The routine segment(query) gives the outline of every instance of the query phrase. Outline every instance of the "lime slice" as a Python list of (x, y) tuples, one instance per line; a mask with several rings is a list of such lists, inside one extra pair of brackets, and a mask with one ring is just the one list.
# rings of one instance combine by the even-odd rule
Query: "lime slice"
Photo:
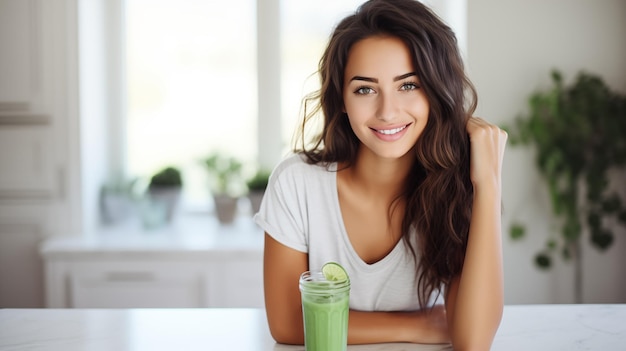
[(324, 264), (322, 268), (322, 272), (325, 278), (329, 281), (344, 281), (348, 280), (348, 274), (342, 266), (337, 263), (333, 262), (329, 262)]

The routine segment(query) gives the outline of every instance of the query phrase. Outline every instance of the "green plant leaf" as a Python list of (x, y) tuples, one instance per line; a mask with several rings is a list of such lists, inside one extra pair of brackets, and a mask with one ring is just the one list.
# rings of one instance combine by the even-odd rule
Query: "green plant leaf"
[(596, 211), (592, 211), (588, 213), (587, 222), (591, 230), (596, 230), (600, 228), (601, 226), (601, 217)]
[[(554, 223), (559, 223), (558, 240), (551, 237), (555, 234), (549, 232), (551, 238), (544, 249), (535, 256), (537, 266), (545, 269), (551, 266), (552, 255), (559, 251), (564, 260), (572, 257), (571, 244), (580, 242), (583, 233), (590, 233), (591, 244), (602, 250), (608, 249), (613, 243), (614, 225), (626, 226), (626, 210), (623, 205), (626, 201), (623, 195), (616, 193), (607, 194), (613, 169), (626, 169), (626, 94), (611, 91), (600, 77), (581, 71), (572, 83), (566, 85), (562, 75), (557, 69), (550, 73), (553, 85), (549, 90), (532, 92), (528, 98), (529, 112), (525, 115), (516, 116), (513, 125), (506, 129), (514, 145), (529, 145), (535, 152), (535, 163), (547, 186), (547, 192), (551, 201)], [(525, 235), (521, 224), (515, 223), (510, 229), (510, 237), (517, 240)], [(605, 218), (614, 216), (618, 221), (606, 221)], [(601, 226), (609, 224), (613, 226), (607, 230)]]
[(253, 191), (256, 190), (265, 190), (268, 184), (269, 178), (271, 174), (271, 171), (264, 169), (259, 169), (251, 178), (246, 181), (246, 184), (249, 190)]
[(601, 230), (596, 232), (592, 232), (591, 239), (592, 244), (599, 249), (603, 251), (607, 249), (612, 245), (614, 239), (613, 232), (606, 230)]
[(614, 193), (612, 195), (602, 201), (602, 210), (607, 214), (612, 214), (617, 212), (621, 207), (621, 201), (618, 195)]
[(149, 185), (150, 188), (161, 187), (178, 187), (182, 186), (182, 179), (181, 174), (177, 167), (169, 166), (159, 171), (151, 177)]
[(510, 235), (511, 239), (516, 240), (521, 240), (525, 235), (525, 228), (522, 224), (515, 223), (511, 225), (510, 230)]
[(245, 187), (245, 182), (242, 177), (242, 163), (237, 158), (218, 152), (214, 152), (203, 160), (205, 167), (208, 172), (212, 182), (213, 191), (218, 194), (233, 193), (240, 192), (242, 187)]
[(548, 255), (544, 253), (538, 253), (535, 257), (535, 263), (537, 267), (541, 269), (546, 270), (550, 268), (552, 264), (551, 257)]
[(567, 242), (572, 242), (578, 239), (580, 235), (581, 231), (581, 227), (579, 221), (575, 217), (573, 218), (569, 218), (565, 224), (564, 223), (563, 231), (563, 235)]

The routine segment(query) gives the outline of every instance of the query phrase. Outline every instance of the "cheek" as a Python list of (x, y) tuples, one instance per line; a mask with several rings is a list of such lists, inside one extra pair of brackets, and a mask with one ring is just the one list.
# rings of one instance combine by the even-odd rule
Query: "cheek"
[(351, 123), (354, 119), (358, 118), (359, 114), (360, 114), (357, 107), (348, 103), (346, 103), (345, 106), (345, 111)]
[(367, 122), (369, 119), (367, 114), (363, 112), (361, 107), (352, 106), (351, 109), (348, 105), (346, 110), (347, 116), (344, 118), (347, 118), (350, 126), (353, 131), (356, 135), (360, 135), (364, 132), (362, 131), (367, 128)]
[(423, 119), (427, 119), (429, 112), (430, 109), (428, 101), (424, 96), (421, 96), (420, 98), (412, 102), (410, 109), (411, 109), (413, 115), (418, 116), (418, 117)]
[(368, 99), (360, 99), (358, 102), (353, 99), (344, 99), (344, 107), (345, 111), (350, 117), (351, 120), (365, 120), (369, 118), (372, 113), (372, 108), (371, 103), (366, 100)]
[(427, 119), (429, 114), (429, 107), (427, 104), (418, 107), (416, 112), (417, 112), (422, 118)]

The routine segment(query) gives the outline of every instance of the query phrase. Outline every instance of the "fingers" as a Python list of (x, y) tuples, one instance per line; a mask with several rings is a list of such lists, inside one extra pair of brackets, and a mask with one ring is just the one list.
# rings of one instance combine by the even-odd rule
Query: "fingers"
[(479, 117), (470, 117), (466, 126), (467, 131), (470, 136), (471, 140), (473, 136), (475, 139), (482, 138), (490, 139), (493, 141), (497, 141), (501, 146), (505, 144), (508, 137), (508, 133), (495, 125), (490, 123)]
[(501, 129), (497, 126), (488, 122), (485, 120), (479, 117), (470, 117), (467, 124), (466, 128), (467, 128), (469, 133), (471, 129), (472, 130), (478, 128), (485, 128), (489, 129), (493, 131), (498, 131), (499, 134), (508, 135), (505, 131)]
[(506, 132), (495, 125), (489, 123), (483, 119), (478, 117), (471, 117), (468, 121), (466, 128), (470, 138), (471, 149), (470, 162), (470, 175), (475, 185), (491, 179), (495, 179), (499, 181), (501, 173), (501, 167), (503, 159), (506, 142), (508, 136)]

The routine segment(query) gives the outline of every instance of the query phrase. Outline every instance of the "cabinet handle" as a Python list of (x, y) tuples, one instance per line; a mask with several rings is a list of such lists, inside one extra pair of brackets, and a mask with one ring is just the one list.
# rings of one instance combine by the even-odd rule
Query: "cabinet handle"
[(108, 272), (105, 277), (106, 280), (112, 282), (127, 282), (148, 281), (155, 281), (155, 275), (151, 272)]

